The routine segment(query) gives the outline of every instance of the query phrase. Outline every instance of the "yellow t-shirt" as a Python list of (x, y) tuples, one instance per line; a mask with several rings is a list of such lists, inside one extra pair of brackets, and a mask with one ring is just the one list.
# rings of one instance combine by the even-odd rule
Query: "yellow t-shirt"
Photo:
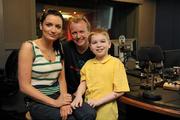
[[(117, 58), (113, 57), (109, 55), (101, 61), (97, 61), (95, 58), (93, 59), (88, 60), (82, 68), (80, 74), (81, 72), (81, 81), (86, 80), (87, 88), (85, 95), (85, 101), (93, 99), (94, 100), (98, 100), (103, 97), (114, 91), (115, 92), (127, 92), (130, 90), (129, 87), (127, 78), (124, 66), (122, 62)], [(116, 101), (115, 100), (98, 108), (97, 112), (97, 116), (96, 120), (117, 120), (118, 116), (118, 110)]]

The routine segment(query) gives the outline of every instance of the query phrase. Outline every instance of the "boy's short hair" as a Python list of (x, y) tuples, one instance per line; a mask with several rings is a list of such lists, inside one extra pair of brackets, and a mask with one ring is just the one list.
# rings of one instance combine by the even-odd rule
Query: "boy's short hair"
[(98, 29), (94, 29), (89, 35), (88, 38), (89, 44), (91, 42), (92, 36), (96, 34), (100, 34), (104, 35), (107, 39), (109, 42), (110, 40), (110, 38), (108, 33), (107, 30), (100, 28), (96, 28)]

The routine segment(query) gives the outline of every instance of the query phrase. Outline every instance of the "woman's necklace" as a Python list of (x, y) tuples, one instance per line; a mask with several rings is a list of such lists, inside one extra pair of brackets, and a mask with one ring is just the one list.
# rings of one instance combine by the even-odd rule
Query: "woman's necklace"
[(48, 57), (48, 61), (51, 62), (52, 62), (50, 51), (47, 56)]
[(47, 55), (48, 61), (51, 62), (53, 61), (54, 57), (54, 52), (50, 51), (47, 53)]
[[(52, 62), (54, 59), (55, 54), (53, 48), (48, 47), (44, 41), (43, 43), (43, 39), (40, 39), (36, 42), (38, 42), (39, 48), (40, 48), (42, 53), (43, 53), (45, 58), (50, 62)], [(45, 48), (45, 46), (46, 46), (46, 47)]]

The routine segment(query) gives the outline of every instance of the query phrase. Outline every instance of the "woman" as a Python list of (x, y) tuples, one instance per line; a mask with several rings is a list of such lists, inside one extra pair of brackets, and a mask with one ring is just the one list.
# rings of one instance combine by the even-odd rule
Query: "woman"
[(63, 24), (64, 20), (62, 16), (58, 11), (54, 10), (48, 10), (43, 13), (40, 22), (40, 29), (42, 32), (42, 37), (35, 40), (29, 41), (24, 42), (20, 48), (18, 66), (18, 75), (20, 90), (24, 93), (28, 95), (30, 99), (28, 101), (29, 104), (27, 104), (32, 118), (34, 120), (57, 120), (73, 119), (75, 118), (71, 115), (72, 111), (70, 104), (71, 100), (72, 100), (71, 95), (67, 93), (66, 83), (64, 75), (64, 68), (61, 51), (60, 49), (59, 40), (58, 40), (62, 33)]

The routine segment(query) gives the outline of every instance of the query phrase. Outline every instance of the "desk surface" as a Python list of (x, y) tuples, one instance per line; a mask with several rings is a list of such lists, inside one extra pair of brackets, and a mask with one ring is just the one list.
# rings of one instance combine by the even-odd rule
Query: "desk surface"
[(161, 95), (162, 99), (158, 101), (154, 101), (148, 100), (142, 97), (142, 94), (143, 90), (139, 88), (141, 87), (139, 85), (140, 81), (137, 77), (129, 76), (128, 75), (129, 84), (130, 82), (130, 87), (131, 91), (120, 98), (120, 101), (126, 104), (127, 104), (140, 108), (154, 112), (155, 112), (171, 116), (175, 117), (179, 117), (180, 119), (180, 91), (175, 91), (165, 90), (162, 88), (157, 88), (156, 87), (155, 92)]

